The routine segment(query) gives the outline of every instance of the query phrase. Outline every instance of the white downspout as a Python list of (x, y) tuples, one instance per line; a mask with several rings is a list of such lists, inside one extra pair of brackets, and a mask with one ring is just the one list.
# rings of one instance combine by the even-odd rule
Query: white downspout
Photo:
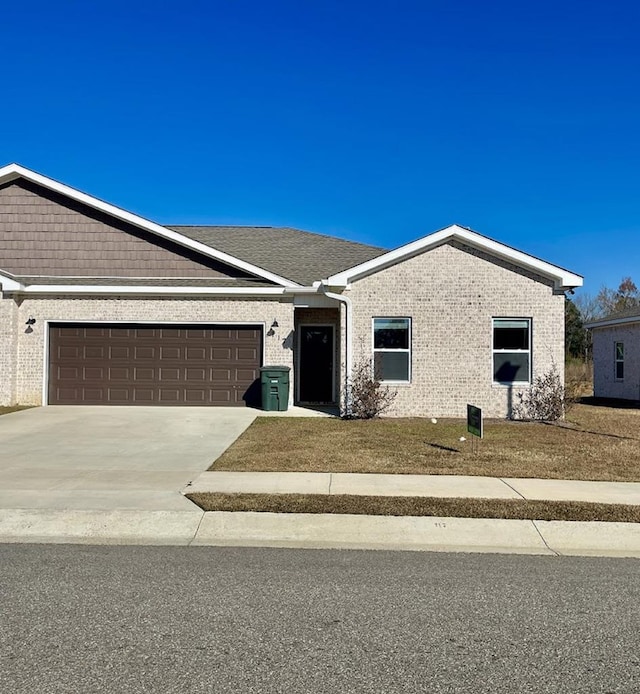
[(345, 369), (345, 382), (344, 386), (345, 400), (345, 411), (349, 412), (349, 405), (350, 395), (349, 384), (351, 379), (353, 347), (352, 346), (352, 300), (347, 296), (338, 294), (327, 291), (324, 286), (320, 286), (326, 297), (335, 300), (344, 304), (346, 309), (346, 318), (345, 322), (346, 342)]

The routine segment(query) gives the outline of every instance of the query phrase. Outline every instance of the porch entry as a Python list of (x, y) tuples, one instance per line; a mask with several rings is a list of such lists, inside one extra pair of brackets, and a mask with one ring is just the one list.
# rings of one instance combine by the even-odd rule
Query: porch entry
[(335, 372), (334, 368), (335, 356), (335, 329), (333, 325), (316, 325), (299, 325), (299, 346), (298, 363), (299, 367), (298, 384), (298, 401), (313, 403), (335, 403)]

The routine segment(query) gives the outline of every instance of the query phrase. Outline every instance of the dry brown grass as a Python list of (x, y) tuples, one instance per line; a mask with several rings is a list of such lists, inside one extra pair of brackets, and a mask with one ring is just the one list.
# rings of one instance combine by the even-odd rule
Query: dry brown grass
[[(477, 475), (504, 477), (526, 477), (614, 481), (640, 481), (640, 409), (625, 409), (579, 404), (572, 408), (565, 421), (557, 425), (489, 420), (485, 422), (485, 437), (474, 454), (464, 420), (441, 420), (435, 425), (428, 419), (384, 419), (364, 421), (349, 421), (327, 418), (279, 418), (261, 417), (209, 468), (217, 470), (343, 472)], [(461, 436), (468, 438), (464, 443), (459, 441)]]
[(194, 493), (186, 496), (206, 511), (244, 511), (286, 513), (314, 513), (451, 517), (541, 520), (628, 522), (640, 523), (640, 506), (572, 502), (452, 498), (386, 497), (342, 495), (329, 496), (323, 495), (283, 494), (279, 495), (259, 494), (236, 494)]
[(568, 400), (574, 401), (582, 397), (588, 397), (593, 395), (593, 363), (578, 359), (569, 359), (565, 364), (565, 389)]
[(4, 406), (0, 407), (0, 415), (8, 414), (14, 412), (20, 411), (25, 409), (29, 409), (32, 407), (30, 406)]

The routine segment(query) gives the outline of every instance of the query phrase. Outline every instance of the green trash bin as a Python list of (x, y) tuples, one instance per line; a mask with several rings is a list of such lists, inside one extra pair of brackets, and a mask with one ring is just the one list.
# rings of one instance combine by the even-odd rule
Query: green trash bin
[(290, 375), (290, 367), (286, 366), (265, 366), (260, 369), (261, 377), (262, 409), (266, 411), (287, 411), (288, 407)]

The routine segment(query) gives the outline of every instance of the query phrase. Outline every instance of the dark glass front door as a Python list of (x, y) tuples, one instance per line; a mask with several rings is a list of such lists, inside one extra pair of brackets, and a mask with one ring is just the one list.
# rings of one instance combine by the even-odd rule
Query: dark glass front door
[(300, 377), (299, 398), (300, 402), (311, 402), (326, 403), (333, 402), (334, 362), (334, 326), (324, 326), (302, 325), (300, 329), (299, 372)]

